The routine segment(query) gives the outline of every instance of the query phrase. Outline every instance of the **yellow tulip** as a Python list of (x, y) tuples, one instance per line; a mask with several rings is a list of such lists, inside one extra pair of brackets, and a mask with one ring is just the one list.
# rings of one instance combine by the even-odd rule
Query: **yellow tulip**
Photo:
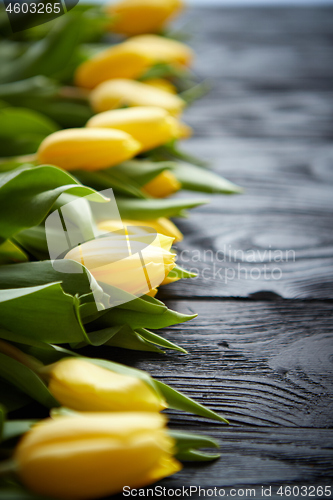
[(127, 106), (131, 107), (136, 106), (153, 106), (160, 107), (167, 110), (172, 115), (179, 115), (185, 106), (185, 102), (178, 96), (138, 81), (127, 79), (115, 79), (106, 81), (95, 88), (90, 94), (90, 102), (93, 110), (97, 113), (121, 107)]
[(81, 64), (76, 71), (74, 80), (76, 85), (83, 88), (92, 89), (104, 81), (116, 78), (122, 78), (135, 79), (139, 77), (154, 63), (154, 59), (145, 53), (142, 49), (125, 45), (125, 43), (121, 43), (104, 50)]
[(146, 227), (154, 229), (156, 232), (170, 237), (174, 239), (174, 242), (179, 242), (183, 240), (183, 235), (175, 225), (173, 222), (166, 218), (162, 217), (154, 220), (147, 220), (143, 221), (137, 220), (124, 220), (120, 221), (116, 220), (109, 220), (101, 222), (97, 225), (99, 230), (107, 232), (111, 232), (123, 229), (124, 226), (128, 234), (135, 234), (138, 225), (142, 231)]
[(159, 78), (150, 78), (144, 80), (144, 83), (152, 86), (159, 89), (163, 90), (172, 94), (177, 94), (177, 90), (175, 86), (169, 81), (167, 79)]
[(183, 134), (184, 126), (176, 118), (172, 116), (163, 108), (144, 106), (113, 110), (100, 113), (94, 116), (87, 122), (86, 126), (90, 128), (108, 128), (121, 130), (128, 133), (141, 144), (141, 152), (149, 150), (164, 144), (173, 139), (178, 138)]
[(145, 35), (141, 35), (130, 38), (124, 44), (128, 47), (134, 49), (143, 50), (141, 52), (156, 63), (160, 62), (164, 63), (186, 65), (184, 66), (189, 66), (193, 59), (193, 51), (185, 44), (179, 41), (164, 37), (152, 34)]
[(110, 30), (114, 32), (129, 35), (134, 35), (144, 33), (150, 33), (160, 31), (166, 22), (182, 8), (183, 4), (182, 0), (121, 0), (117, 2), (109, 5), (106, 7), (107, 15), (114, 16), (110, 25)]
[(133, 235), (127, 234), (125, 229), (97, 239), (92, 240), (70, 250), (64, 258), (76, 261), (86, 266), (97, 281), (111, 285), (121, 290), (137, 296), (142, 296), (158, 286), (175, 266), (175, 256), (170, 250), (174, 239), (160, 234), (148, 234), (144, 232)]
[(66, 358), (48, 367), (49, 383), (49, 390), (62, 405), (77, 411), (156, 411), (160, 411), (166, 408), (166, 404), (161, 396), (142, 380), (136, 377), (117, 373), (79, 358)]
[(165, 170), (156, 177), (146, 184), (143, 188), (145, 192), (152, 196), (156, 198), (163, 198), (171, 195), (178, 191), (181, 187), (181, 183), (177, 180), (173, 173), (168, 170)]
[(32, 428), (18, 444), (14, 456), (19, 476), (24, 485), (37, 494), (63, 499), (77, 500), (93, 499), (121, 492), (125, 485), (135, 489), (155, 482), (180, 470), (181, 466), (173, 457), (175, 442), (167, 433), (165, 428), (166, 420), (163, 415), (150, 413), (133, 413), (99, 414), (92, 413), (81, 416), (59, 417), (45, 420)]
[(65, 170), (75, 170), (79, 169), (91, 171), (98, 170), (110, 167), (134, 157), (140, 149), (140, 144), (132, 137), (128, 134), (120, 130), (94, 129), (81, 128), (83, 129), (69, 129), (58, 131), (50, 135), (43, 140), (37, 152), (37, 158), (39, 163), (50, 164), (57, 166)]

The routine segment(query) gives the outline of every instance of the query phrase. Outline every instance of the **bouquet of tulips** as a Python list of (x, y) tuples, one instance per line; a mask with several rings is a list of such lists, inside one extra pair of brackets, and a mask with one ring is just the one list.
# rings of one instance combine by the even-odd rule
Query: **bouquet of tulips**
[(182, 461), (208, 461), (220, 456), (200, 449), (219, 446), (211, 437), (167, 429), (166, 414), (159, 413), (170, 408), (227, 423), (226, 419), (142, 371), (104, 359), (86, 357), (79, 351), (86, 346), (104, 346), (106, 359), (112, 347), (161, 353), (168, 348), (186, 354), (184, 349), (166, 339), (155, 331), (195, 318), (172, 310), (155, 297), (159, 287), (195, 275), (177, 265), (174, 244), (184, 237), (171, 219), (179, 217), (207, 200), (171, 196), (182, 190), (224, 194), (238, 194), (242, 189), (204, 167), (203, 162), (178, 150), (178, 142), (190, 136), (192, 131), (181, 119), (182, 112), (205, 88), (189, 69), (194, 55), (188, 46), (172, 37), (166, 28), (167, 21), (183, 6), (181, 0), (121, 0), (105, 7), (77, 6), (60, 19), (11, 35), (2, 12), (0, 16), (0, 287), (0, 434), (1, 444), (0, 497), (93, 499), (121, 492), (123, 487), (138, 488), (180, 471)]

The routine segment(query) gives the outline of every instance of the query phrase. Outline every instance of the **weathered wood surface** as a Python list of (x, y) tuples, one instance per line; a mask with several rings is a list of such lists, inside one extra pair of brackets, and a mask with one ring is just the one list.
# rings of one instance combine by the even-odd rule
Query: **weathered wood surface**
[[(163, 288), (159, 296), (169, 299), (168, 306), (183, 312), (199, 312), (198, 318), (186, 324), (166, 329), (165, 336), (186, 348), (190, 354), (143, 355), (119, 350), (109, 351), (112, 358), (149, 371), (155, 376), (194, 397), (230, 419), (230, 427), (211, 423), (204, 419), (172, 413), (171, 425), (216, 436), (221, 445), (222, 457), (213, 464), (188, 466), (175, 476), (160, 483), (168, 488), (195, 485), (207, 488), (225, 487), (227, 497), (232, 487), (256, 487), (256, 498), (261, 498), (261, 485), (273, 486), (271, 499), (287, 498), (276, 494), (279, 485), (332, 485), (333, 472), (332, 389), (333, 332), (332, 313), (333, 285), (333, 241), (332, 226), (333, 204), (333, 36), (333, 9), (319, 7), (310, 9), (193, 9), (179, 24), (189, 23), (189, 30), (194, 33), (192, 44), (197, 53), (197, 72), (213, 81), (212, 92), (187, 112), (187, 120), (195, 129), (197, 135), (182, 147), (188, 151), (211, 161), (216, 171), (245, 188), (245, 194), (234, 197), (211, 196), (211, 203), (194, 211), (190, 219), (179, 222), (187, 238), (178, 250), (188, 249), (181, 262), (186, 267), (198, 268), (200, 275), (197, 280), (180, 282)], [(237, 270), (238, 263), (245, 269), (238, 279), (212, 279), (214, 265)], [(255, 266), (261, 269), (266, 264), (269, 270), (279, 266), (283, 272), (280, 280), (258, 278), (248, 275)], [(280, 251), (285, 259), (287, 250), (295, 250), (295, 260), (290, 255), (289, 262), (276, 262), (268, 255), (267, 250)], [(225, 247), (238, 252), (233, 260), (218, 262)], [(214, 253), (205, 255), (206, 262), (187, 262), (195, 250), (203, 258), (205, 249)], [(333, 498), (315, 493), (305, 498)], [(300, 494), (291, 494), (289, 498), (300, 498)], [(203, 498), (197, 492), (191, 498)]]

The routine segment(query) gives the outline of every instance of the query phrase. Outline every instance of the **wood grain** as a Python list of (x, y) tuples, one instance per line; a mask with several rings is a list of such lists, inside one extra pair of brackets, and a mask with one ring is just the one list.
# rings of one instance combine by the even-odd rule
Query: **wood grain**
[[(161, 482), (167, 489), (195, 485), (205, 488), (225, 487), (225, 496), (243, 499), (245, 494), (232, 492), (231, 488), (256, 488), (256, 498), (266, 498), (261, 495), (261, 485), (272, 486), (272, 499), (287, 498), (276, 493), (279, 486), (332, 485), (333, 471), (333, 376), (333, 324), (332, 320), (333, 274), (332, 194), (333, 174), (332, 124), (333, 120), (333, 8), (193, 9), (177, 23), (193, 33), (192, 45), (197, 53), (196, 72), (212, 81), (212, 92), (185, 113), (186, 121), (194, 127), (195, 135), (182, 148), (211, 162), (212, 169), (246, 189), (244, 194), (232, 197), (212, 196), (209, 204), (192, 211), (190, 219), (177, 221), (185, 235), (184, 243), (178, 245), (179, 252), (186, 250), (179, 262), (183, 267), (199, 269), (199, 279), (183, 281), (161, 288), (160, 295), (173, 308), (185, 313), (199, 312), (199, 316), (191, 322), (167, 329), (161, 334), (188, 350), (188, 355), (168, 352), (163, 356), (114, 350), (107, 353), (111, 358), (145, 370), (230, 419), (230, 427), (210, 423), (204, 419), (169, 411), (172, 426), (213, 435), (221, 444), (222, 458), (212, 464), (187, 466), (174, 476)], [(268, 250), (281, 252), (285, 260), (287, 250), (295, 250), (295, 259), (277, 263), (269, 255)], [(264, 278), (262, 272), (265, 264), (270, 272), (277, 265), (283, 273), (280, 279)], [(239, 264), (244, 269), (238, 276), (225, 282), (226, 273), (236, 272)], [(249, 274), (254, 267), (261, 270), (260, 279)], [(222, 277), (214, 276), (214, 265), (222, 268)], [(325, 498), (317, 492), (309, 498)], [(300, 499), (299, 495), (291, 494), (288, 498)], [(237, 252), (228, 258), (228, 250)], [(204, 498), (197, 493), (191, 498)]]
[[(314, 303), (311, 307), (308, 302), (294, 301), (268, 302), (257, 301), (171, 301), (169, 306), (187, 314), (196, 312), (200, 315), (190, 322), (165, 330), (164, 337), (179, 344), (188, 351), (188, 355), (169, 352), (165, 355), (141, 354), (116, 350), (107, 352), (103, 348), (103, 355), (147, 371), (158, 378), (205, 404), (230, 420), (231, 425), (330, 428), (333, 423), (333, 337), (332, 308), (329, 303)], [(187, 425), (195, 425), (203, 419), (178, 415), (173, 418), (178, 422), (187, 421)]]

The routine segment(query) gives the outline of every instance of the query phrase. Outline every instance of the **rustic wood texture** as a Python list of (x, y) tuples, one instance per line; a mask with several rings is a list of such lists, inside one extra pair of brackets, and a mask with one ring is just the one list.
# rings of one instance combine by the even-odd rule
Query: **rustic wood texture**
[[(180, 253), (184, 249), (180, 262), (184, 267), (198, 269), (199, 279), (179, 282), (162, 288), (160, 295), (173, 308), (185, 313), (199, 312), (199, 316), (191, 322), (164, 330), (165, 336), (188, 350), (188, 355), (171, 352), (161, 355), (116, 350), (108, 351), (111, 358), (143, 369), (212, 408), (230, 420), (230, 427), (170, 411), (172, 426), (214, 435), (221, 445), (222, 458), (212, 464), (187, 466), (176, 475), (159, 483), (167, 488), (197, 485), (205, 488), (226, 487), (226, 496), (232, 496), (231, 488), (256, 487), (256, 498), (262, 498), (261, 485), (273, 486), (271, 498), (287, 498), (277, 494), (278, 486), (333, 485), (333, 399), (332, 386), (333, 334), (332, 311), (333, 287), (333, 147), (332, 143), (333, 103), (333, 8), (193, 9), (177, 23), (193, 32), (191, 43), (197, 54), (197, 73), (212, 81), (212, 92), (188, 110), (185, 117), (195, 130), (195, 136), (182, 148), (211, 162), (213, 169), (246, 189), (243, 195), (231, 197), (213, 196), (209, 205), (194, 210), (189, 220), (180, 220), (179, 224), (185, 234), (185, 242), (177, 246)], [(277, 280), (271, 273), (277, 266), (283, 275)], [(316, 492), (305, 498), (333, 498)], [(289, 498), (301, 498), (296, 489)], [(191, 498), (203, 498), (197, 492)], [(278, 254), (283, 262), (273, 260)], [(215, 278), (216, 268), (222, 268)], [(233, 498), (245, 498), (240, 493)], [(265, 264), (267, 277), (263, 275)]]

